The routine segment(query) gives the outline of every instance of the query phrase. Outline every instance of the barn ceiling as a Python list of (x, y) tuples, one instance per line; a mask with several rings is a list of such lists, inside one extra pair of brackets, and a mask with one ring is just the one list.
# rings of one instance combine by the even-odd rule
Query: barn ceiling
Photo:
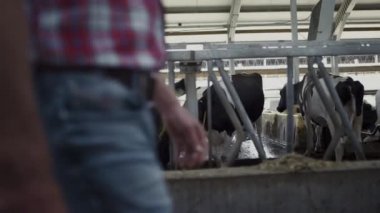
[[(291, 40), (291, 27), (290, 0), (187, 0), (163, 0), (163, 4), (165, 8), (166, 32), (166, 40), (168, 43), (191, 42), (227, 42), (228, 38), (228, 32), (232, 31), (235, 32), (234, 41), (241, 41), (285, 40)], [(344, 28), (342, 35), (342, 39), (358, 38), (380, 38), (380, 0), (357, 0), (354, 9), (350, 14)], [(298, 38), (301, 40), (307, 38), (307, 31), (310, 19), (311, 10), (319, 0), (297, 0), (298, 30), (299, 28)], [(336, 0), (335, 11), (337, 11), (344, 0)], [(230, 12), (233, 7), (237, 13)]]

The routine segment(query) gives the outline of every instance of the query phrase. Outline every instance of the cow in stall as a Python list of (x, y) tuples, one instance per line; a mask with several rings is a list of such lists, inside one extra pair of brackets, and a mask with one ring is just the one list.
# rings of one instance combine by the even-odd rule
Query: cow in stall
[[(304, 118), (306, 127), (308, 143), (313, 143), (306, 152), (306, 154), (311, 154), (315, 148), (322, 146), (321, 135), (324, 127), (327, 127), (331, 136), (343, 131), (340, 119), (337, 122), (341, 125), (335, 126), (323, 104), (319, 95), (314, 85), (309, 77), (305, 75), (304, 79), (296, 85), (294, 85), (295, 89), (295, 104), (299, 104), (301, 108), (301, 112)], [(362, 109), (363, 104), (364, 88), (360, 82), (354, 81), (349, 77), (332, 76), (335, 88), (347, 114), (350, 122), (356, 135), (360, 136), (363, 118)], [(335, 150), (335, 156), (336, 160), (340, 160), (343, 158), (344, 146), (347, 142), (347, 137), (339, 138), (339, 142)], [(277, 109), (282, 112), (286, 107), (286, 86), (280, 91), (281, 99)], [(326, 85), (322, 79), (319, 79), (325, 91), (327, 91)], [(314, 124), (316, 133), (315, 133), (317, 141), (314, 143), (313, 135), (314, 131), (313, 126)], [(333, 103), (330, 95), (328, 95), (328, 99)], [(302, 90), (298, 89), (302, 86)]]
[[(251, 122), (253, 123), (259, 120), (264, 108), (264, 95), (261, 75), (256, 73), (251, 74), (237, 74), (231, 76), (231, 80)], [(212, 135), (223, 143), (227, 142), (228, 139), (235, 130), (217, 94), (213, 85), (209, 88), (211, 93), (211, 100), (212, 112), (211, 116), (212, 130), (208, 130), (207, 122), (210, 116), (207, 113), (207, 103), (208, 101), (207, 94), (208, 88), (203, 92), (198, 102), (199, 121), (204, 125), (205, 129), (212, 132)], [(165, 168), (169, 160), (169, 153), (168, 149), (169, 145), (168, 140), (168, 135), (161, 131), (161, 135), (164, 139), (161, 138), (159, 144), (159, 158)], [(185, 90), (185, 84), (183, 79), (175, 84), (176, 95), (183, 95)], [(235, 108), (223, 83), (220, 83), (231, 105)], [(261, 124), (257, 124), (257, 127), (261, 127)], [(219, 157), (215, 157), (219, 159)]]
[[(203, 94), (198, 103), (199, 111), (199, 119), (205, 124), (205, 128), (210, 132), (211, 131), (211, 147), (215, 150), (212, 157), (219, 163), (224, 161), (225, 154), (229, 153), (230, 145), (234, 140), (234, 134), (235, 129), (215, 90), (214, 86), (210, 86), (211, 98), (211, 102), (212, 112), (211, 116), (207, 115), (207, 89)], [(247, 113), (249, 119), (256, 127), (259, 140), (261, 140), (261, 120), (260, 118), (264, 108), (264, 101), (265, 101), (263, 89), (262, 78), (260, 74), (255, 73), (251, 74), (239, 74), (230, 76), (233, 84), (245, 110)], [(254, 150), (245, 150), (245, 148), (254, 148), (246, 145), (246, 143), (252, 143), (252, 141), (246, 141), (248, 142), (243, 142), (239, 156), (253, 156), (254, 154), (247, 155), (242, 153), (254, 153)], [(212, 130), (208, 130), (208, 126), (207, 125), (209, 117), (211, 117)], [(227, 99), (231, 100), (227, 91), (226, 91)], [(222, 88), (224, 88), (224, 84), (221, 84)], [(230, 101), (234, 109), (235, 107)], [(237, 165), (242, 162), (237, 162)]]
[[(262, 78), (260, 74), (254, 73), (252, 74), (237, 74), (231, 76), (231, 80), (251, 122), (254, 122), (258, 120), (262, 113), (264, 108), (264, 95), (262, 83)], [(210, 86), (211, 94), (211, 102), (212, 110), (211, 121), (213, 129), (219, 132), (226, 131), (228, 135), (231, 135), (234, 130), (235, 130), (219, 98), (216, 93), (214, 86)], [(204, 91), (202, 96), (198, 103), (199, 113), (199, 119), (206, 124), (208, 120), (207, 109), (207, 91), (208, 90)], [(228, 95), (228, 93), (226, 93), (228, 100), (232, 99)], [(206, 130), (208, 127), (205, 125)], [(231, 104), (235, 107), (232, 103)]]

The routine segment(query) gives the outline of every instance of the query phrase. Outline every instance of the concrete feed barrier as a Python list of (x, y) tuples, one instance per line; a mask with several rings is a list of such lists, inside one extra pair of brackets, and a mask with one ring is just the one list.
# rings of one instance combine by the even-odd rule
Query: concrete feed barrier
[[(334, 165), (325, 167), (324, 163), (320, 168), (309, 169), (301, 164), (289, 170), (274, 167), (265, 170), (259, 166), (251, 167), (229, 168), (186, 171), (167, 172), (166, 176), (173, 199), (176, 213), (190, 212), (194, 213), (213, 212), (224, 213), (237, 212), (241, 213), (246, 212), (266, 213), (283, 212), (301, 213), (310, 212), (336, 212), (355, 213), (359, 212), (374, 213), (380, 212), (380, 161), (368, 161), (370, 162), (328, 163)], [(300, 162), (303, 160), (296, 160), (293, 162)]]

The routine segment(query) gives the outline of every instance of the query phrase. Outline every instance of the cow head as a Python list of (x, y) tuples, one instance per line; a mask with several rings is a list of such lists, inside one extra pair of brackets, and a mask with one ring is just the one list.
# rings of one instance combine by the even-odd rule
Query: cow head
[(182, 79), (181, 80), (175, 83), (174, 87), (176, 95), (177, 96), (181, 96), (185, 94), (186, 92), (185, 81), (186, 80)]
[[(287, 99), (286, 95), (287, 95), (286, 89), (287, 85), (285, 83), (285, 85), (280, 91), (280, 100), (277, 109), (277, 111), (281, 112), (285, 111), (287, 107), (287, 103), (286, 99)], [(301, 81), (293, 85), (294, 93), (294, 105), (299, 104), (300, 104), (299, 98), (298, 98), (303, 86), (304, 80)]]

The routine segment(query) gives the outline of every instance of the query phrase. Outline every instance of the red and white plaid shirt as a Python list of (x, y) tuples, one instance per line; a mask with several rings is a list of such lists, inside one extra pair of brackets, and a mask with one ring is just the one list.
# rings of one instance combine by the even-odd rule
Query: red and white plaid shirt
[(101, 66), (122, 67), (154, 70), (163, 66), (165, 58), (163, 11), (160, 0), (26, 0), (29, 19), (31, 26), (31, 32), (33, 51), (33, 57), (36, 62), (58, 65), (72, 65)]

